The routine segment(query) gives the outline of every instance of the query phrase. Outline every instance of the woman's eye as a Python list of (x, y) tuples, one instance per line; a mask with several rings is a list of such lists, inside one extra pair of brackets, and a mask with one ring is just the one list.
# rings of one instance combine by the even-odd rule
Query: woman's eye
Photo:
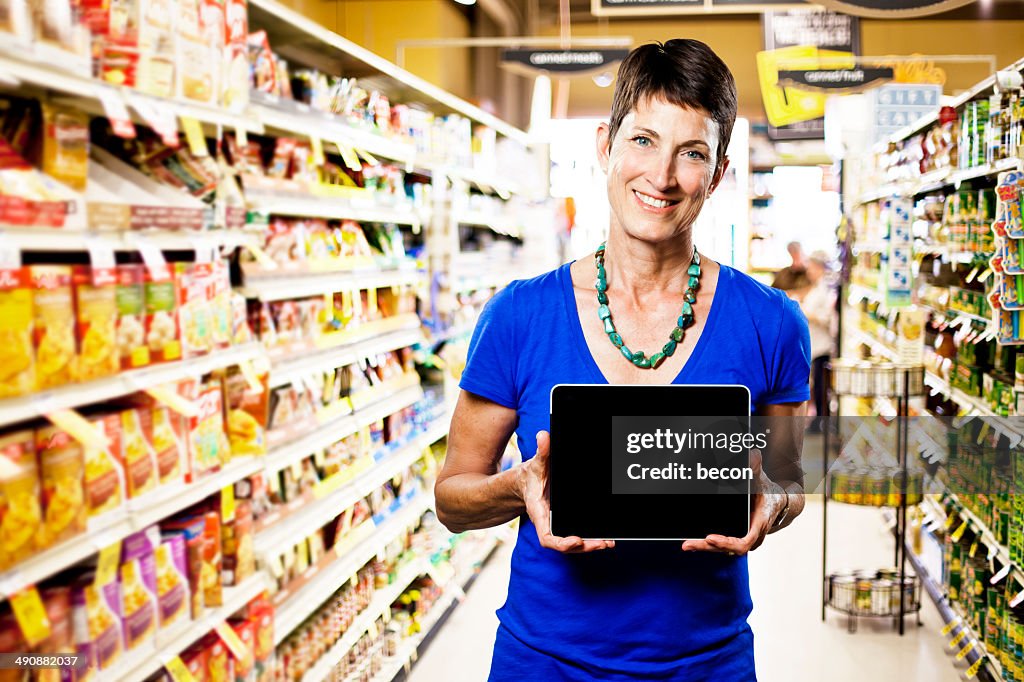
[(695, 150), (688, 150), (684, 153), (689, 159), (703, 161), (707, 158), (705, 154), (699, 151)]
[(641, 135), (632, 138), (632, 141), (636, 144), (641, 147), (649, 147), (652, 143), (650, 139), (651, 138)]

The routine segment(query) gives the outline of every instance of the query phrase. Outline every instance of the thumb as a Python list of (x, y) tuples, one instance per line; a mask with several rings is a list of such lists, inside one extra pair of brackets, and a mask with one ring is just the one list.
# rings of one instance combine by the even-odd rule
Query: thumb
[(535, 457), (544, 459), (548, 458), (550, 446), (550, 434), (546, 431), (539, 431), (536, 438), (537, 446)]
[(762, 463), (762, 452), (758, 449), (751, 449), (749, 453), (749, 465), (753, 473), (754, 480), (760, 479), (763, 470)]

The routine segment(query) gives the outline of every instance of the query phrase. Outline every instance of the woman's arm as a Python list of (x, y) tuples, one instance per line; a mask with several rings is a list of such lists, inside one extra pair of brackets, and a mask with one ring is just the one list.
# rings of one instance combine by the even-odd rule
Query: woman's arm
[[(769, 532), (774, 532), (788, 526), (804, 509), (804, 479), (801, 459), (807, 408), (807, 402), (767, 405), (758, 411), (758, 416), (765, 418), (771, 431), (768, 435), (768, 446), (764, 454), (763, 469), (766, 476), (786, 493), (782, 501), (782, 508), (776, 511)], [(779, 520), (783, 508), (786, 512), (785, 517)], [(784, 506), (788, 502), (788, 509)]]

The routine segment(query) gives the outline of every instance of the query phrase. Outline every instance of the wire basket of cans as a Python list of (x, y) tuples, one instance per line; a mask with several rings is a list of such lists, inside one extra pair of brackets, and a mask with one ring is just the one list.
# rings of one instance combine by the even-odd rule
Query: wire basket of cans
[(830, 363), (833, 392), (840, 396), (896, 398), (921, 396), (925, 394), (925, 371), (923, 366), (919, 364), (872, 362), (842, 359), (837, 359)]
[[(838, 462), (829, 473), (829, 498), (837, 502), (864, 506), (887, 507), (900, 507), (902, 502), (901, 483), (904, 471), (898, 467), (846, 465)], [(919, 470), (908, 470), (906, 474), (906, 502), (908, 506), (919, 504), (923, 499), (924, 473)]]
[(875, 570), (847, 571), (832, 573), (827, 577), (826, 592), (826, 604), (832, 609), (851, 616), (864, 617), (898, 617), (900, 613), (900, 598), (903, 594), (903, 613), (913, 613), (920, 609), (921, 584), (916, 575), (905, 574), (901, 590), (899, 575), (897, 569), (879, 569)]

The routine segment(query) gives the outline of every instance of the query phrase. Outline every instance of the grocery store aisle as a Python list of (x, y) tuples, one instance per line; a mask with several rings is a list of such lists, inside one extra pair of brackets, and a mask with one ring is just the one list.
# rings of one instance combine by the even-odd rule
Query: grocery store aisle
[[(861, 620), (857, 634), (847, 633), (845, 617), (830, 613), (826, 624), (820, 621), (821, 497), (809, 498), (807, 509), (794, 525), (770, 539), (750, 557), (751, 588), (755, 607), (750, 621), (754, 630), (758, 677), (764, 681), (811, 682), (916, 681), (957, 682), (959, 677), (940, 635), (941, 621), (930, 600), (925, 596), (920, 628), (908, 617), (906, 634), (901, 638), (891, 628), (890, 621)], [(497, 621), (494, 612), (505, 599), (511, 546), (503, 545), (492, 557), (469, 592), (466, 601), (458, 607), (412, 670), (409, 682), (480, 682), (486, 679)], [(829, 570), (848, 568), (875, 568), (891, 565), (893, 548), (877, 509), (835, 504), (829, 505)]]

